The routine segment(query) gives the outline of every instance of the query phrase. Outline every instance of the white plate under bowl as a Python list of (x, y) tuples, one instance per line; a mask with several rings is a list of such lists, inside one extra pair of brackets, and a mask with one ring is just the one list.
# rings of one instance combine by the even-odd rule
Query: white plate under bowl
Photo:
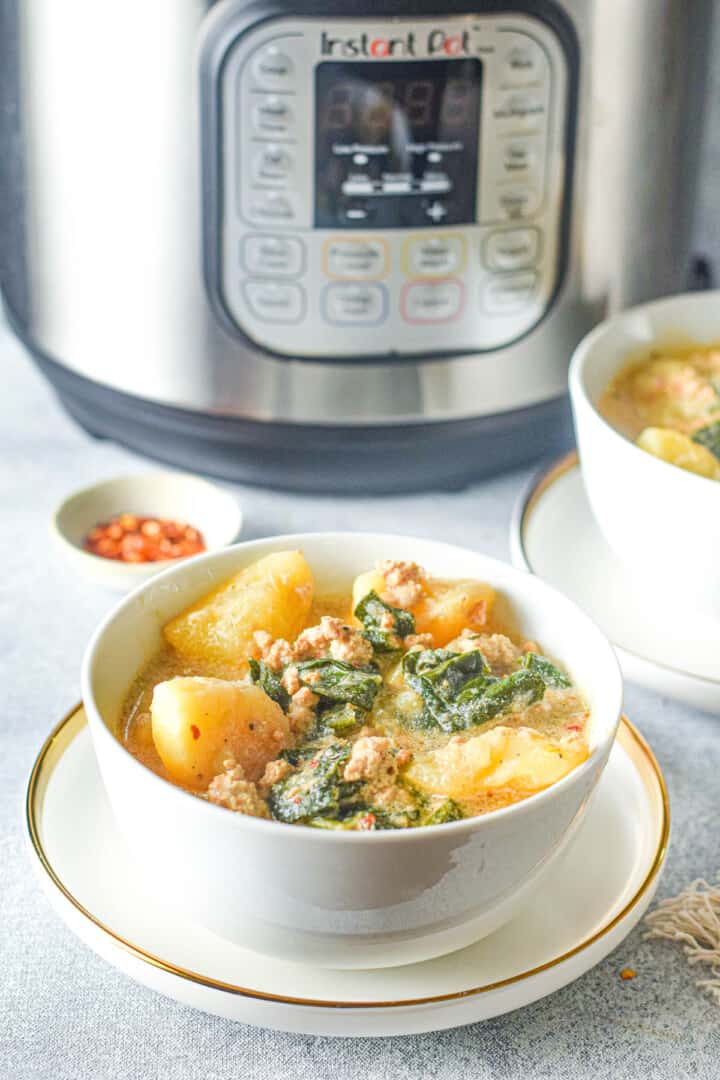
[(658, 580), (655, 590), (639, 579), (609, 548), (592, 515), (577, 455), (574, 451), (540, 474), (517, 503), (511, 527), (512, 563), (539, 576), (578, 604), (592, 618), (614, 644), (624, 675), (632, 681), (701, 709), (720, 714), (720, 661), (718, 657), (720, 622), (711, 616), (683, 608), (682, 597)]
[(48, 898), (72, 931), (104, 959), (142, 984), (180, 1002), (223, 1017), (278, 1030), (331, 1036), (389, 1036), (457, 1027), (517, 1009), (551, 993), (582, 975), (614, 949), (643, 915), (655, 891), (667, 848), (669, 820), (667, 793), (658, 764), (642, 737), (625, 719), (589, 810), (558, 870), (514, 921), (487, 939), (448, 956), (404, 967), (347, 971), (330, 970), (268, 958), (225, 941), (158, 904), (148, 892), (117, 829), (104, 792), (82, 707), (75, 710), (60, 723), (41, 749), (27, 787), (27, 824), (35, 864)]

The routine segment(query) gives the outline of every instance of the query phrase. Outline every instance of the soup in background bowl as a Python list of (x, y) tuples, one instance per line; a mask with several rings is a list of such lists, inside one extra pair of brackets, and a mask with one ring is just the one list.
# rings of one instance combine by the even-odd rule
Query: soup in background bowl
[(720, 480), (720, 346), (704, 348), (697, 346), (683, 349), (653, 348), (648, 354), (631, 360), (611, 379), (599, 403), (600, 412), (611, 425), (642, 449), (667, 462), (712, 480)]
[[(621, 679), (612, 649), (594, 625), (570, 602), (536, 579), (471, 551), (425, 540), (366, 534), (308, 534), (242, 544), (169, 570), (122, 602), (96, 632), (83, 665), (83, 693), (100, 766), (116, 818), (154, 891), (202, 924), (234, 941), (288, 958), (345, 967), (407, 963), (467, 945), (507, 921), (532, 893), (573, 834), (609, 755), (621, 707)], [(268, 558), (274, 566), (269, 607), (259, 599), (268, 582)], [(290, 612), (283, 591), (289, 581), (296, 605)]]

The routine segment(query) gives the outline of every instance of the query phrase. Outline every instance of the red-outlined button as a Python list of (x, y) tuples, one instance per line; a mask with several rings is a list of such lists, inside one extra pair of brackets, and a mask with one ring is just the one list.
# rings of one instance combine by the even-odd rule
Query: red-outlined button
[(425, 279), (410, 281), (404, 285), (401, 294), (401, 313), (404, 320), (412, 324), (437, 324), (451, 322), (460, 316), (464, 307), (465, 289), (461, 281), (453, 277), (433, 280)]

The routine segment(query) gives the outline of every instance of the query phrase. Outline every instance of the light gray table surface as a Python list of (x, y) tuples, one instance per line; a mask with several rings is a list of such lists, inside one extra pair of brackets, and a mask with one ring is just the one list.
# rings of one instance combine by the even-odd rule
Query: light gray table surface
[[(77, 674), (88, 635), (114, 598), (74, 575), (49, 541), (48, 522), (53, 507), (69, 490), (109, 475), (146, 468), (144, 460), (110, 443), (92, 441), (69, 420), (27, 358), (0, 325), (0, 356), (3, 384), (0, 402), (0, 655), (3, 725), (0, 777), (2, 904), (0, 915), (0, 1079), (135, 1080), (170, 1077), (182, 1080), (250, 1080), (288, 1075), (296, 1080), (414, 1078), (431, 1075), (437, 1080), (562, 1078), (604, 1080), (715, 1078), (720, 1076), (720, 1010), (694, 988), (692, 973), (676, 946), (644, 942), (639, 928), (601, 964), (572, 985), (522, 1011), (455, 1031), (385, 1040), (338, 1040), (284, 1035), (239, 1025), (188, 1009), (132, 983), (76, 939), (51, 910), (35, 879), (24, 831), (22, 806), (26, 777), (38, 749), (52, 726), (79, 698)], [(461, 491), (396, 498), (316, 498), (238, 487), (246, 515), (245, 538), (302, 530), (377, 529), (439, 537), (507, 559), (509, 513), (529, 474), (520, 472)], [(720, 721), (632, 686), (627, 687), (626, 710), (650, 741), (666, 774), (672, 801), (674, 837), (659, 895), (671, 895), (693, 878), (720, 870)], [(622, 983), (618, 972), (627, 965), (638, 969), (636, 980)]]

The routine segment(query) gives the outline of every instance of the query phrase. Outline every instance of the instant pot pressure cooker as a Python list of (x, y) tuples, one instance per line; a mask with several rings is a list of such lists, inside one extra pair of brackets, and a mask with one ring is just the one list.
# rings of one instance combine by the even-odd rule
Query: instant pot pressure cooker
[(685, 287), (690, 257), (690, 225), (709, 13), (707, 0), (578, 0), (501, 3), (490, 0), (330, 0), (324, 4), (270, 0), (2, 0), (0, 71), (2, 98), (2, 284), (8, 317), (71, 413), (86, 428), (182, 466), (233, 478), (299, 488), (396, 490), (452, 484), (538, 456), (567, 439), (566, 372), (573, 345), (607, 310)]

